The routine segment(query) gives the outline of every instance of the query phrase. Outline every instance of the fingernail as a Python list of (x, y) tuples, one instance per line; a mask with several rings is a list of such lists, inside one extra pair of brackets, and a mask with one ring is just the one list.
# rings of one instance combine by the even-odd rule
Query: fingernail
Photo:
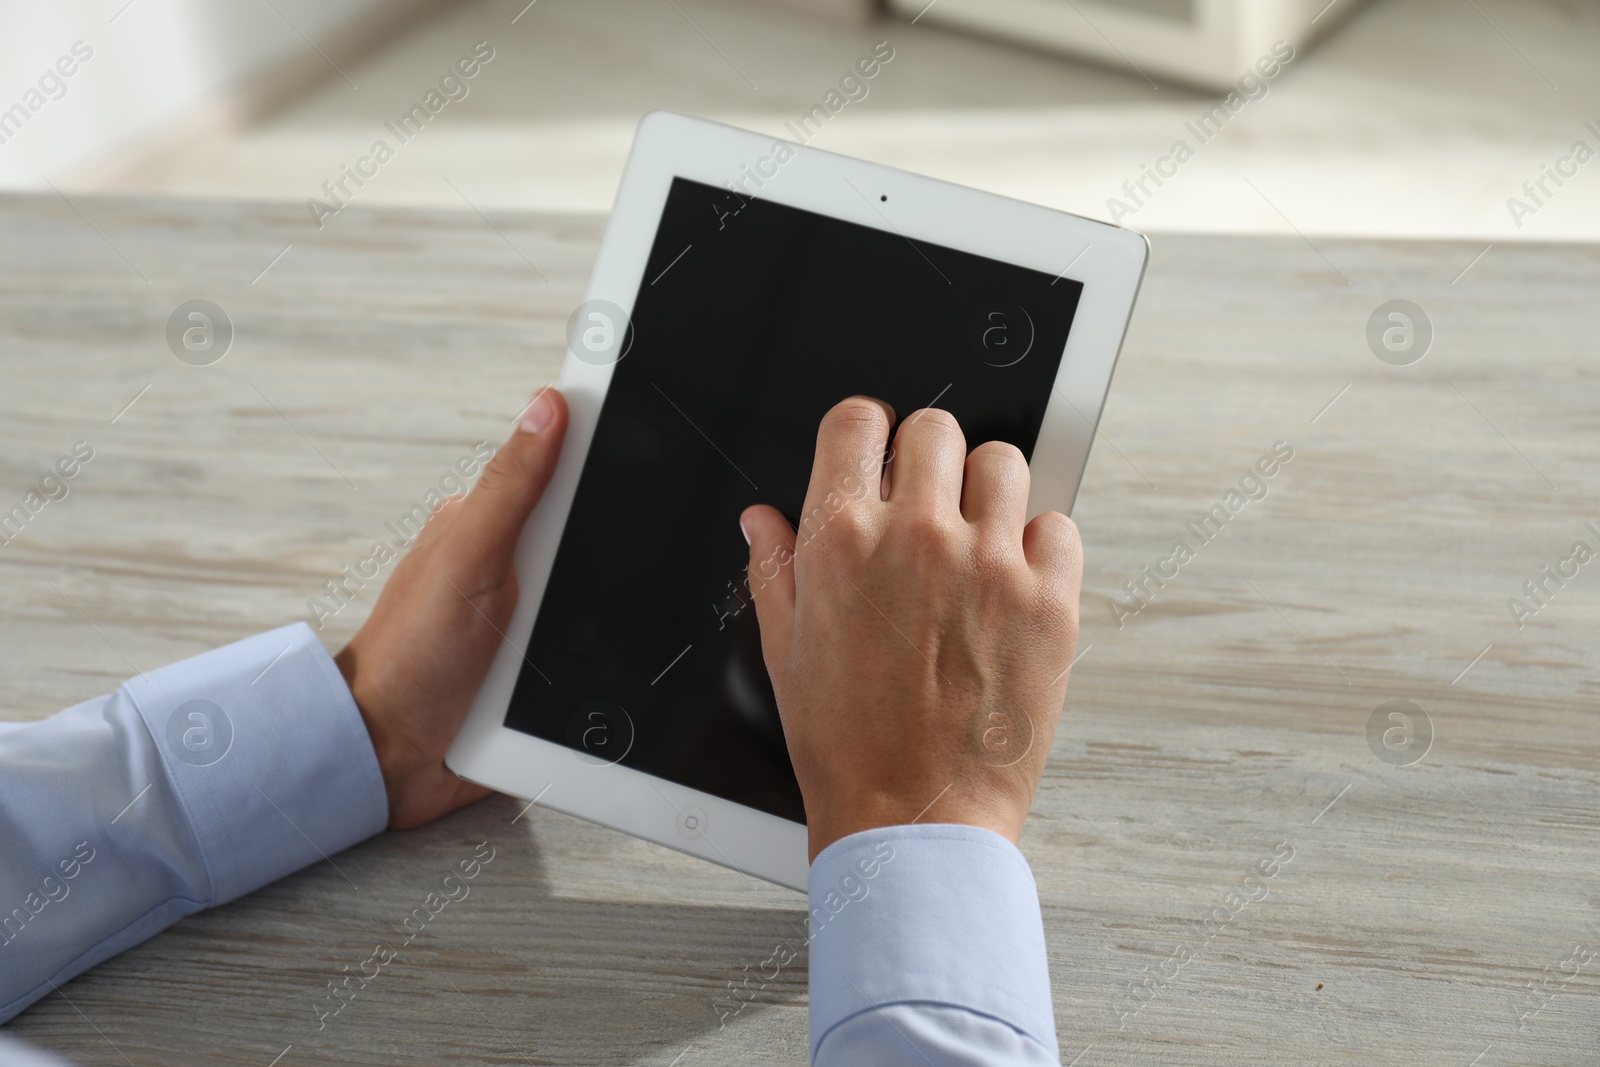
[(537, 433), (545, 429), (554, 418), (554, 406), (547, 394), (549, 390), (541, 390), (534, 398), (524, 413), (520, 425), (524, 432)]
[(751, 542), (751, 536), (747, 527), (746, 522), (743, 516), (741, 516), (739, 522), (740, 529), (748, 546)]

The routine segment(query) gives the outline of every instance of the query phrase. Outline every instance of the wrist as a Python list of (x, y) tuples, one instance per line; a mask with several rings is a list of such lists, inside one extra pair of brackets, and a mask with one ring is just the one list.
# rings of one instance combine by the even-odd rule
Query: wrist
[(1014, 845), (1019, 841), (1026, 812), (1018, 816), (1006, 811), (993, 810), (980, 805), (953, 803), (948, 791), (933, 803), (915, 806), (913, 801), (882, 797), (836, 806), (814, 816), (808, 807), (808, 862), (812, 861), (831, 844), (855, 833), (898, 826), (943, 824), (966, 825), (989, 830), (1005, 838)]
[(403, 781), (408, 775), (399, 746), (391, 731), (385, 728), (383, 718), (374, 714), (373, 704), (360, 680), (358, 666), (358, 658), (353, 641), (333, 657), (362, 719), (380, 771), (392, 820), (404, 792)]

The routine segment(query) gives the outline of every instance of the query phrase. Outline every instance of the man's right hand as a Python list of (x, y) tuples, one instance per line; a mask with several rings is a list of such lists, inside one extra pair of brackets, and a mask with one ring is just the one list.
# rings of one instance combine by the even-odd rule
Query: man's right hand
[(879, 400), (853, 396), (824, 416), (799, 532), (770, 505), (751, 506), (739, 520), (751, 544), (750, 569), (764, 654), (806, 811), (811, 859), (835, 840), (857, 831), (916, 822), (972, 824), (1018, 840), (1053, 739), (1076, 642), (1082, 551), (1077, 529), (1067, 516), (1049, 511), (1027, 521), (1029, 470), (1018, 448), (998, 441), (980, 445), (970, 453), (954, 416), (928, 408), (909, 416), (895, 436), (892, 462), (879, 478), (894, 412)]

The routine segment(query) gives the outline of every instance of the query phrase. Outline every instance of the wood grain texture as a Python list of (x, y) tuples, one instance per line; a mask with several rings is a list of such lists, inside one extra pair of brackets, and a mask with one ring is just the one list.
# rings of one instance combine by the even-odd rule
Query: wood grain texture
[[(1600, 327), (1600, 248), (1498, 245), (1456, 280), (1482, 248), (1466, 244), (1160, 237), (1075, 514), (1087, 545), (1082, 636), (1065, 718), (1023, 846), (1041, 885), (1065, 1064), (1589, 1064), (1600, 1041), (1600, 959), (1573, 965), (1574, 946), (1600, 951), (1600, 745), (1596, 723), (1600, 564), (1587, 565), (1519, 630), (1505, 602), (1600, 523), (1600, 371), (1591, 357)], [(16, 197), (0, 200), (0, 503), (6, 509), (77, 439), (93, 443), (94, 461), (0, 553), (0, 713), (29, 720), (105, 691), (130, 674), (308, 614), (304, 603), (479, 440), (499, 441), (529, 392), (556, 375), (566, 315), (582, 296), (602, 220), (349, 208), (317, 232), (300, 207)], [(426, 829), (373, 840), (236, 903), (192, 919), (70, 984), (17, 1019), (10, 1031), (87, 1064), (499, 1063), (712, 1065), (805, 1062), (805, 970), (786, 971), (723, 1028), (714, 1000), (796, 929), (802, 901), (790, 892), (504, 797)], [(314, 1005), (483, 840), (498, 850), (464, 901), (450, 906), (346, 1009), (319, 1030)], [(210, 368), (179, 363), (162, 338), (172, 308), (199, 296), (226, 307), (238, 331), (232, 352)], [(1430, 354), (1409, 368), (1379, 363), (1364, 341), (1368, 315), (1393, 297), (1416, 301), (1438, 331)], [(1435, 733), (1426, 757), (1407, 767), (1381, 761), (1367, 741), (1373, 711), (1396, 697), (1417, 702)], [(1186, 530), (1281, 440), (1294, 457), (1206, 544)], [(1110, 603), (1182, 538), (1195, 557), (1120, 627)], [(371, 597), (337, 616), (322, 635), (334, 649), (354, 631)]]

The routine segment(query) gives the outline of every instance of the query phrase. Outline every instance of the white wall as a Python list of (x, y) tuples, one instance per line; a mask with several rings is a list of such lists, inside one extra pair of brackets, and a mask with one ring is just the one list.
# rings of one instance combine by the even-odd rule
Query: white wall
[[(143, 144), (153, 149), (164, 132), (208, 108), (226, 107), (228, 92), (310, 56), (342, 84), (343, 79), (318, 57), (306, 37), (335, 57), (349, 52), (352, 30), (375, 23), (386, 0), (127, 0), (76, 0), (72, 3), (21, 1), (0, 4), (0, 138), (0, 188), (46, 188), (44, 179), (110, 151), (137, 152)], [(46, 89), (60, 96), (56, 100), (40, 89), (40, 79), (81, 40), (94, 54), (64, 81), (65, 94), (46, 76)], [(17, 128), (4, 115), (16, 105), (41, 104)], [(397, 19), (408, 19), (415, 6), (388, 4)], [(302, 69), (314, 75), (318, 68), (308, 61)]]

